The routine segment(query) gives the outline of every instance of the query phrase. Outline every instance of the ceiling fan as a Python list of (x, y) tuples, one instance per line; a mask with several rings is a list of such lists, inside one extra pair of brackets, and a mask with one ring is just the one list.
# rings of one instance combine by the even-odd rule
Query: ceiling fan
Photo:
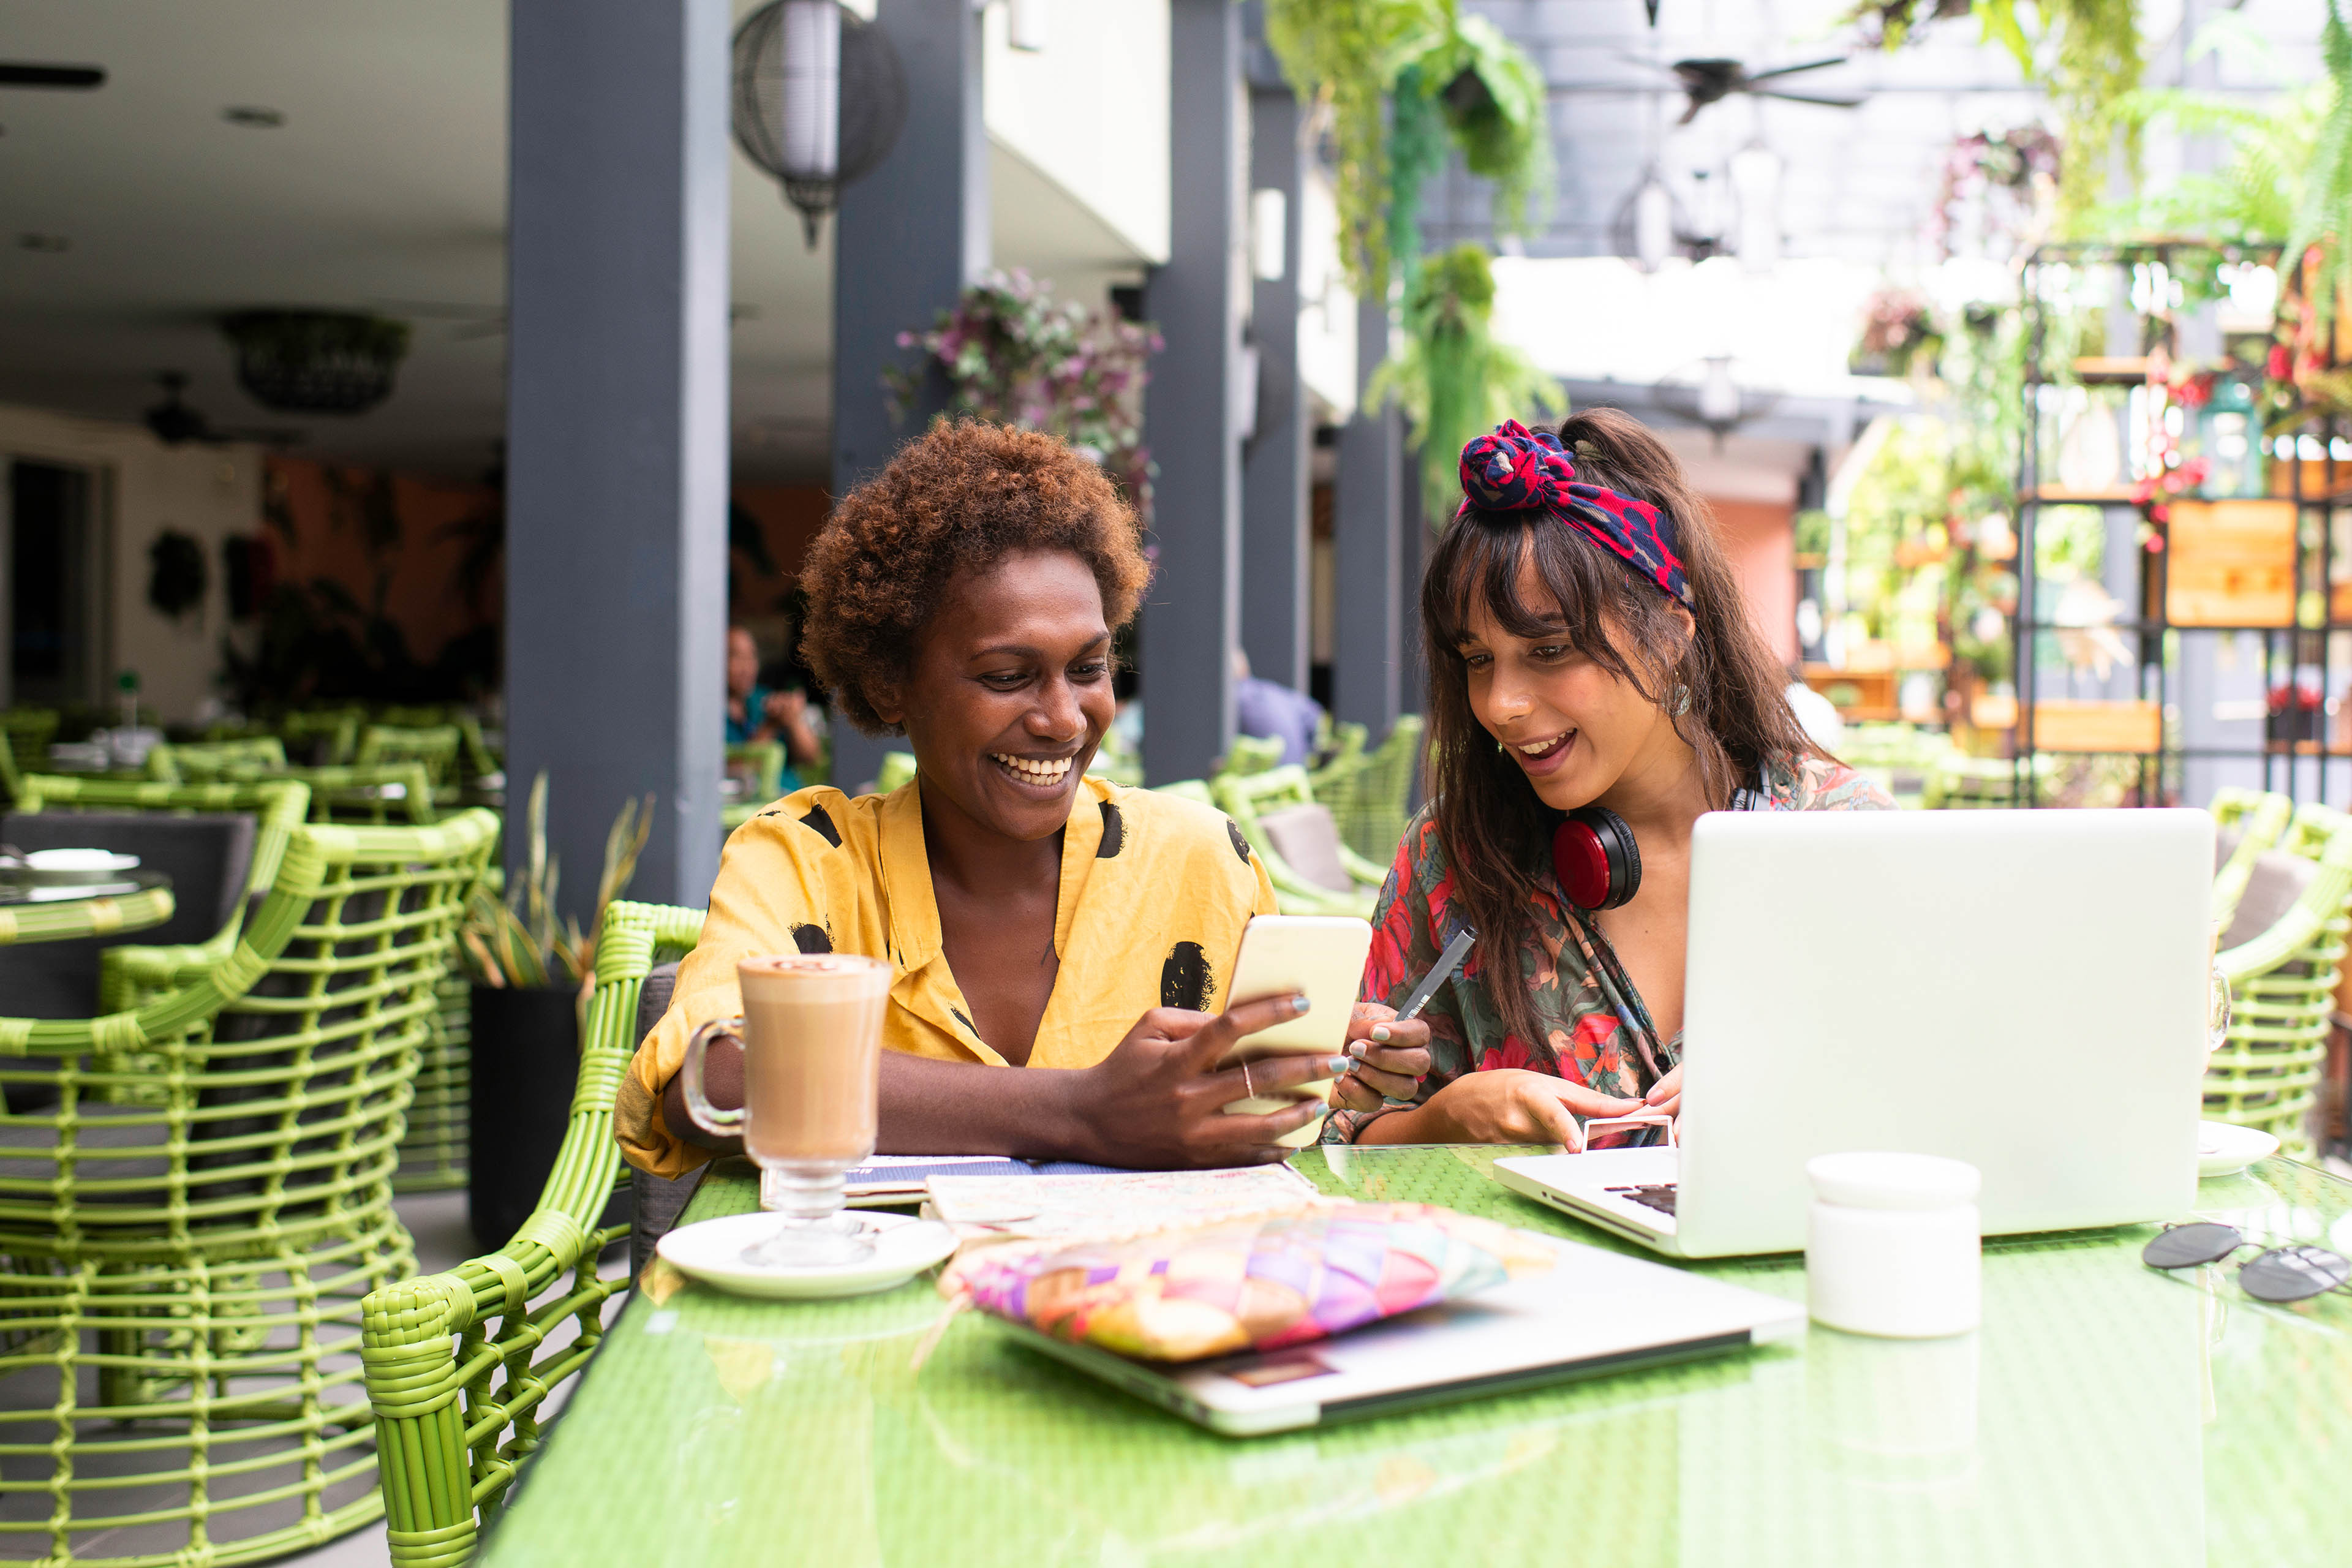
[[(1686, 58), (1664, 67), (1637, 58), (1629, 61), (1645, 69), (1668, 71), (1685, 96), (1685, 108), (1675, 124), (1688, 125), (1701, 110), (1735, 94), (1832, 107), (1854, 108), (1865, 101), (1864, 96), (1846, 94), (1817, 94), (1790, 91), (1775, 84), (1787, 78), (1846, 63), (1843, 55), (1751, 72), (1742, 61), (1723, 58)], [(1642, 90), (1638, 83), (1616, 82), (1554, 83), (1552, 92)]]
[(1669, 68), (1686, 93), (1686, 106), (1677, 124), (1688, 124), (1704, 109), (1729, 96), (1740, 94), (1842, 108), (1858, 107), (1864, 100), (1855, 96), (1796, 93), (1764, 85), (1784, 78), (1845, 63), (1845, 57), (1835, 57), (1752, 72), (1740, 61), (1726, 58), (1697, 58), (1676, 61)]
[(0, 87), (64, 89), (91, 89), (102, 85), (107, 77), (104, 68), (92, 66), (72, 66), (6, 61), (0, 63)]
[(183, 399), (188, 378), (181, 372), (160, 372), (156, 378), (164, 390), (164, 400), (144, 411), (142, 423), (165, 446), (176, 447), (192, 442), (205, 445), (247, 442), (278, 447), (289, 446), (302, 440), (303, 431), (286, 427), (215, 428), (206, 416)]

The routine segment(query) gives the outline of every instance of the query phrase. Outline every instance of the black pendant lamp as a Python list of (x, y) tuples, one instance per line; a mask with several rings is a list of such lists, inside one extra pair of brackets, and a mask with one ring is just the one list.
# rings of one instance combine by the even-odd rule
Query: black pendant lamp
[(787, 201), (802, 214), (808, 247), (816, 248), (823, 217), (836, 205), (841, 188), (869, 173), (887, 154), (903, 128), (908, 108), (902, 64), (882, 30), (833, 0), (770, 0), (740, 24), (732, 46), (732, 124), (734, 136), (746, 155), (780, 183)]

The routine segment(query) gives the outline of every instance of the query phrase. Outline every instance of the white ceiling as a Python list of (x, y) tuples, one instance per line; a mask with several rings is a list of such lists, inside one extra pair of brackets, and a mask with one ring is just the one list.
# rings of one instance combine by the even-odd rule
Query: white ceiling
[[(110, 79), (95, 92), (0, 90), (0, 401), (129, 420), (160, 397), (153, 377), (167, 368), (189, 374), (189, 400), (221, 426), (295, 426), (305, 434), (299, 450), (466, 478), (487, 467), (502, 426), (507, 13), (501, 0), (0, 0), (0, 54), (16, 60), (102, 65)], [(825, 476), (831, 316), (831, 236), (812, 254), (775, 185), (738, 153), (733, 156), (733, 402), (739, 479), (821, 481)], [(263, 411), (236, 390), (227, 347), (211, 323), (224, 311), (265, 304), (371, 310), (411, 321), (415, 334), (393, 398), (357, 419), (291, 419)], [(996, 254), (1094, 301), (1117, 273), (1122, 245), (1050, 182), (1000, 149), (994, 158)], [(230, 106), (266, 106), (286, 117), (277, 129), (245, 128), (222, 118)], [(24, 249), (25, 233), (64, 237), (64, 251)]]
[[(110, 80), (97, 92), (0, 91), (0, 400), (127, 420), (157, 399), (156, 372), (186, 372), (192, 401), (221, 425), (299, 426), (304, 450), (462, 477), (486, 466), (501, 426), (506, 7), (499, 0), (0, 0), (0, 53), (16, 59), (103, 65)], [(1724, 54), (1772, 64), (1838, 51), (1847, 0), (1663, 0), (1658, 30), (1644, 26), (1640, 0), (1465, 0), (1532, 47), (1551, 79), (1559, 187), (1535, 256), (1606, 253), (1609, 222), (1653, 155), (1688, 198), (1691, 180), (1759, 131), (1787, 162), (1782, 208), (1789, 253), (1899, 266), (1916, 261), (1944, 150), (1957, 133), (2035, 112), (2005, 56), (1977, 44), (1973, 22), (1941, 25), (1925, 46), (1799, 78), (1801, 90), (1869, 90), (1859, 110), (1731, 100), (1672, 131), (1678, 97), (1591, 85), (1646, 79), (1637, 61)], [(830, 246), (810, 254), (773, 186), (738, 154), (734, 180), (734, 403), (737, 475), (749, 480), (823, 479), (829, 392)], [(215, 317), (257, 304), (375, 309), (415, 322), (415, 341), (393, 399), (359, 419), (289, 421), (259, 409), (237, 392)], [(998, 148), (995, 255), (1097, 300), (1125, 248), (1054, 184)], [(2307, 0), (2242, 0), (2241, 14), (2274, 46), (2273, 79), (2309, 79), (2320, 7)], [(1431, 241), (1486, 237), (1483, 188), (1455, 173), (1430, 194)], [(2222, 0), (2149, 0), (2154, 80), (2179, 78), (2182, 4), (2210, 16)], [(242, 128), (221, 116), (237, 104), (282, 111), (278, 129)], [(62, 252), (23, 248), (25, 234), (64, 237)], [(2223, 81), (2254, 85), (2263, 71), (2225, 65)]]

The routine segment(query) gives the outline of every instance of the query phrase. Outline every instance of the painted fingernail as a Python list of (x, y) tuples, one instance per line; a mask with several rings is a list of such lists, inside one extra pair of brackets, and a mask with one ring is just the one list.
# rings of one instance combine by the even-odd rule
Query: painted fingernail
[(1388, 1025), (1381, 1024), (1373, 1026), (1370, 1032), (1370, 1037), (1373, 1042), (1385, 1043), (1391, 1039), (1391, 1032)]
[(1360, 1058), (1366, 1054), (1367, 1047), (1365, 1042), (1360, 1040), (1349, 1043), (1348, 1052), (1350, 1057)]
[(1292, 999), (1294, 1014), (1302, 1014), (1309, 1010), (1311, 1005), (1309, 997), (1303, 994), (1297, 994)]
[(1348, 1072), (1354, 1065), (1350, 1058), (1344, 1057), (1337, 1057), (1327, 1059), (1327, 1069), (1333, 1077)]

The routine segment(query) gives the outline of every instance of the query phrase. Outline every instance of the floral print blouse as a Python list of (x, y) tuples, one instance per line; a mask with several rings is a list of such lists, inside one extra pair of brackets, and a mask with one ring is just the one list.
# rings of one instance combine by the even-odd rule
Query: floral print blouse
[[(1467, 1072), (1517, 1068), (1574, 1079), (1597, 1091), (1622, 1098), (1640, 1098), (1681, 1058), (1682, 1036), (1660, 1043), (1645, 1006), (1599, 925), (1548, 889), (1539, 887), (1521, 938), (1521, 968), (1544, 1038), (1530, 1043), (1507, 1032), (1485, 987), (1476, 947), (1463, 968), (1428, 1004), (1422, 1016), (1431, 1025), (1432, 1070), (1418, 1090), (1417, 1105)], [(1359, 998), (1396, 1006), (1432, 967), (1461, 921), (1450, 907), (1452, 877), (1428, 807), (1410, 824), (1373, 915), (1374, 936)], [(1876, 784), (1843, 764), (1811, 757), (1793, 766), (1768, 768), (1757, 807), (1776, 810), (1894, 810), (1894, 802)], [(1366, 1111), (1337, 1110), (1326, 1120), (1325, 1142), (1353, 1142), (1385, 1109)], [(1602, 1135), (1600, 1146), (1646, 1138), (1649, 1129)]]

